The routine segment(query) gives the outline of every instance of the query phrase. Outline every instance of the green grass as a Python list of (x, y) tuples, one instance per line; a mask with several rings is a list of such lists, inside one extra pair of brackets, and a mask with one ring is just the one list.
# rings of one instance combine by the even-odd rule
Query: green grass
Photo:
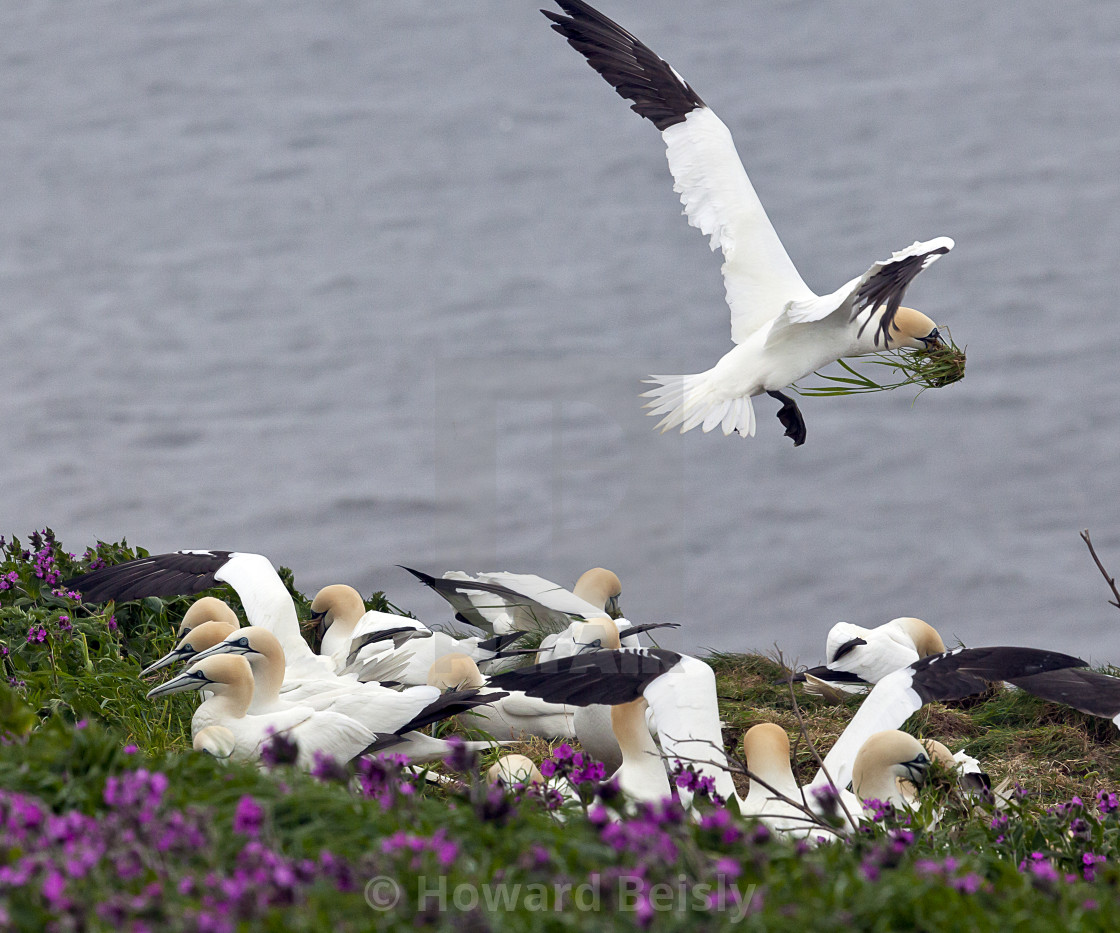
[[(991, 803), (963, 797), (948, 774), (936, 772), (923, 790), (920, 814), (890, 817), (840, 844), (808, 848), (761, 832), (702, 805), (699, 820), (641, 813), (616, 827), (587, 819), (578, 805), (560, 822), (533, 797), (514, 801), (489, 793), (475, 771), (451, 786), (392, 791), (385, 799), (365, 797), (350, 786), (281, 768), (270, 772), (248, 765), (224, 765), (188, 750), (192, 697), (176, 696), (152, 705), (138, 671), (172, 647), (174, 629), (192, 599), (148, 599), (120, 606), (84, 607), (57, 590), (57, 582), (98, 560), (123, 560), (146, 553), (120, 541), (72, 558), (45, 532), (25, 545), (0, 539), (0, 645), (9, 686), (0, 683), (0, 792), (28, 794), (52, 811), (116, 819), (106, 798), (107, 781), (142, 769), (167, 775), (168, 785), (159, 810), (202, 825), (206, 843), (172, 860), (150, 852), (146, 874), (121, 880), (112, 861), (67, 882), (82, 922), (67, 925), (44, 899), (42, 870), (24, 885), (0, 881), (0, 925), (15, 928), (140, 929), (95, 915), (93, 906), (110, 902), (147, 928), (196, 929), (184, 918), (201, 904), (197, 886), (213, 884), (214, 874), (234, 875), (253, 857), (234, 816), (247, 795), (263, 809), (264, 821), (256, 841), (283, 858), (321, 862), (323, 849), (345, 861), (353, 886), (311, 880), (293, 887), (289, 902), (238, 902), (235, 929), (328, 929), (565, 930), (643, 926), (658, 930), (730, 929), (743, 930), (1110, 930), (1120, 888), (1120, 811), (1097, 815), (1095, 793), (1120, 788), (1120, 749), (1112, 723), (1002, 688), (957, 704), (926, 706), (904, 728), (978, 757), (996, 784), (1005, 779), (1024, 788), (998, 814)], [(775, 659), (753, 654), (711, 653), (727, 749), (737, 755), (742, 732), (761, 721), (778, 722), (794, 739), (795, 769), (803, 781), (817, 770), (808, 741), (825, 754), (862, 700), (856, 696), (836, 702), (776, 683), (784, 671)], [(752, 908), (742, 916), (693, 903), (648, 914), (608, 891), (593, 914), (573, 910), (556, 888), (619, 878), (691, 892), (723, 872)], [(426, 906), (414, 895), (434, 879), (443, 879), (452, 891), (498, 883), (522, 885), (522, 899), (513, 910)], [(366, 879), (392, 877), (406, 895), (391, 913), (374, 913), (361, 895)], [(535, 740), (485, 755), (482, 766), (500, 754), (521, 750), (540, 762), (560, 743)], [(0, 848), (0, 870), (16, 870), (26, 859), (21, 841)], [(526, 906), (523, 895), (529, 884), (547, 885), (544, 909)], [(445, 865), (434, 855), (437, 840), (447, 840), (456, 857)], [(309, 601), (281, 571), (304, 618)], [(1083, 878), (1087, 855), (1105, 857), (1099, 864)], [(390, 608), (380, 593), (371, 595), (370, 607)], [(239, 608), (232, 593), (216, 589), (215, 594)], [(1064, 807), (1076, 793), (1085, 805)], [(396, 846), (405, 837), (421, 849)]]

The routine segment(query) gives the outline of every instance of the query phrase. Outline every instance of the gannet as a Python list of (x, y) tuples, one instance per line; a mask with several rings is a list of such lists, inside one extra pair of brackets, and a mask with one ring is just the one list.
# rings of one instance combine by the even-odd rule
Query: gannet
[(672, 793), (660, 750), (651, 735), (646, 722), (647, 701), (643, 696), (631, 701), (613, 705), (610, 709), (610, 717), (615, 736), (621, 752), (622, 762), (613, 775), (623, 793), (632, 800), (639, 802), (658, 802), (670, 797)]
[(1069, 668), (1087, 667), (1086, 662), (1076, 657), (1040, 649), (1001, 646), (985, 648), (959, 648), (919, 660), (882, 678), (873, 688), (824, 759), (823, 768), (813, 779), (812, 788), (831, 784), (842, 789), (850, 783), (855, 755), (866, 740), (876, 732), (900, 728), (909, 717), (928, 702), (960, 699), (985, 691), (990, 683), (1004, 681), (1019, 685), (1021, 679), (1032, 680), (1037, 675)]
[(618, 615), (617, 601), (621, 588), (617, 575), (603, 568), (594, 568), (584, 573), (571, 591), (536, 575), (492, 572), (471, 576), (460, 571), (449, 571), (441, 578), (401, 566), (449, 602), (459, 621), (496, 635), (519, 631), (555, 634), (564, 631), (572, 622), (604, 614)]
[[(573, 710), (568, 707), (531, 696), (516, 690), (509, 690), (508, 694), (486, 705), (472, 709), (462, 721), (468, 728), (482, 730), (498, 740), (516, 739), (528, 734), (547, 739), (574, 737)], [(437, 658), (430, 669), (427, 681), (432, 689), (457, 691), (466, 690), (479, 690), (493, 686), (493, 682), (482, 675), (472, 658), (463, 653), (450, 653)]]
[[(247, 710), (249, 714), (270, 714), (303, 707), (346, 715), (376, 735), (400, 737), (393, 749), (416, 761), (445, 756), (452, 750), (447, 741), (418, 733), (419, 723), (426, 725), (502, 698), (502, 693), (481, 694), (476, 688), (449, 695), (429, 686), (414, 686), (399, 691), (373, 683), (363, 683), (339, 677), (321, 676), (296, 681), (286, 680), (285, 657), (279, 641), (269, 630), (250, 625), (234, 631), (227, 638), (195, 656), (198, 661), (218, 655), (240, 655), (249, 662), (254, 682), (252, 698)], [(489, 742), (471, 743), (471, 748), (480, 751), (491, 747)], [(281, 695), (281, 686), (286, 684), (290, 688)]]
[(177, 630), (177, 637), (181, 638), (190, 630), (207, 621), (221, 621), (236, 628), (240, 625), (240, 621), (233, 609), (222, 600), (211, 596), (203, 596), (194, 602), (186, 611)]
[(267, 628), (280, 640), (289, 670), (296, 676), (307, 676), (316, 671), (334, 674), (333, 661), (313, 652), (301, 634), (294, 603), (285, 585), (267, 558), (257, 554), (216, 550), (185, 550), (142, 558), (102, 568), (68, 580), (65, 585), (81, 592), (87, 602), (124, 601), (152, 596), (188, 595), (225, 583), (235, 589), (250, 624)]
[[(494, 675), (488, 682), (499, 689), (524, 691), (531, 696), (576, 706), (599, 704), (614, 706), (644, 697), (651, 709), (658, 729), (658, 742), (666, 760), (692, 764), (698, 774), (713, 778), (716, 793), (728, 800), (734, 793), (734, 784), (727, 766), (717, 702), (715, 678), (712, 668), (699, 659), (658, 648), (625, 648), (584, 653)], [(682, 788), (679, 795), (686, 806), (691, 802), (691, 792)]]
[(200, 730), (193, 736), (192, 746), (195, 751), (204, 753), (222, 761), (228, 761), (232, 757), (236, 744), (235, 736), (229, 728), (219, 725), (211, 725)]
[(475, 636), (456, 638), (444, 632), (433, 631), (418, 620), (403, 616), (366, 609), (358, 590), (343, 584), (334, 584), (320, 589), (311, 603), (311, 621), (317, 624), (321, 640), (320, 653), (333, 658), (337, 671), (348, 670), (400, 648), (403, 665), (394, 679), (406, 685), (426, 684), (428, 671), (437, 657), (454, 652), (466, 653), (482, 666), (500, 656), (501, 650), (524, 636), (524, 631), (482, 640)]
[(533, 784), (544, 786), (545, 780), (536, 764), (527, 756), (520, 754), (510, 754), (502, 757), (493, 763), (487, 772), (487, 781), (492, 784), (500, 784), (510, 787), (514, 787), (519, 785), (526, 786)]
[(234, 744), (230, 757), (234, 760), (257, 760), (260, 756), (262, 746), (276, 733), (298, 743), (297, 765), (308, 770), (314, 765), (316, 752), (329, 755), (337, 761), (344, 762), (362, 753), (377, 740), (375, 735), (348, 716), (330, 711), (317, 711), (306, 705), (267, 714), (248, 714), (253, 692), (253, 674), (244, 656), (218, 655), (195, 661), (186, 671), (149, 691), (148, 698), (205, 688), (214, 693), (198, 706), (192, 718), (192, 737), (213, 726), (225, 727), (233, 734)]
[(830, 630), (826, 642), (826, 664), (793, 676), (795, 681), (805, 680), (807, 693), (821, 693), (820, 685), (851, 693), (863, 693), (883, 677), (922, 658), (946, 651), (946, 646), (935, 628), (922, 620), (911, 617), (899, 617), (872, 629), (845, 622), (836, 623)]
[(238, 625), (232, 625), (226, 621), (206, 621), (189, 628), (174, 648), (143, 670), (140, 676), (144, 677), (168, 666), (192, 659), (197, 654), (214, 646), (239, 629)]
[(902, 779), (915, 786), (922, 785), (931, 760), (927, 749), (916, 738), (898, 730), (884, 730), (867, 737), (853, 763), (852, 774), (853, 791), (862, 800), (877, 800), (891, 803), (900, 808), (912, 808), (917, 800), (898, 781)]
[(777, 416), (796, 446), (805, 442), (806, 428), (797, 404), (780, 390), (840, 358), (902, 348), (921, 349), (940, 344), (938, 328), (926, 314), (899, 305), (907, 287), (918, 273), (955, 246), (947, 236), (915, 243), (881, 260), (831, 293), (819, 297), (804, 283), (774, 230), (744, 170), (727, 127), (675, 70), (627, 31), (581, 0), (556, 0), (567, 16), (542, 10), (557, 30), (623, 98), (633, 101), (631, 109), (657, 126), (666, 144), (669, 167), (690, 224), (711, 238), (711, 247), (723, 249), (723, 273), (735, 347), (709, 371), (691, 375), (652, 376), (647, 406), (663, 431), (679, 425), (682, 433), (700, 425), (705, 433), (720, 425), (724, 434), (755, 435), (756, 421), (751, 398), (765, 392), (783, 404)]

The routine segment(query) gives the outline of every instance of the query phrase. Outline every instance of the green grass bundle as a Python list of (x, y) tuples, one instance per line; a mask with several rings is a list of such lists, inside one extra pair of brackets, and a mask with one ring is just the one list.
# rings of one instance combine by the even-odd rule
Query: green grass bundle
[(872, 355), (869, 359), (871, 365), (882, 367), (876, 374), (884, 378), (878, 382), (865, 372), (859, 372), (843, 359), (837, 361), (847, 374), (842, 376), (818, 372), (814, 374), (827, 381), (827, 385), (803, 387), (797, 385), (796, 390), (802, 396), (825, 396), (859, 394), (913, 386), (919, 387), (919, 394), (929, 388), (940, 388), (964, 379), (966, 358), (964, 349), (955, 344), (948, 332), (944, 331), (947, 341), (932, 348), (917, 350), (891, 350)]

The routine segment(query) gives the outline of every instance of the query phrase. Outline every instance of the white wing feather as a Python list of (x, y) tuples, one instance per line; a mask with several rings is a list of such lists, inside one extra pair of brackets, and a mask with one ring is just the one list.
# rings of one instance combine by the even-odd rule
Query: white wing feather
[(691, 111), (685, 120), (663, 130), (670, 170), (690, 224), (711, 238), (711, 248), (723, 250), (725, 261), (722, 268), (731, 316), (733, 342), (740, 343), (756, 330), (780, 314), (790, 302), (816, 297), (800, 276), (777, 235), (747, 175), (726, 125), (707, 106)]

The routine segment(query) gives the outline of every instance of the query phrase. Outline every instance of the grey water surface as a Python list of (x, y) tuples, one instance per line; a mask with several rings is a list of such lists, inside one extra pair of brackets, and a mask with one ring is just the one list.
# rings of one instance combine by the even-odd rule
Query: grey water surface
[(877, 3), (602, 0), (602, 7), (674, 65), (732, 129), (743, 161), (788, 250), (810, 286), (827, 292), (913, 240), (952, 235), (958, 247), (917, 279), (907, 297), (968, 347), (968, 378), (941, 391), (802, 401), (809, 442), (795, 450), (763, 397), (756, 438), (654, 433), (637, 397), (644, 375), (706, 370), (731, 346), (718, 257), (680, 215), (659, 137), (549, 28), (536, 2), (33, 0), (0, 6), (0, 305), (3, 322), (0, 532), (21, 535), (50, 524), (72, 550), (121, 536), (152, 551), (204, 546), (256, 551), (292, 568), (304, 592), (335, 581), (378, 590), (432, 623), (449, 619), (445, 606), (398, 568), (530, 571), (568, 585), (590, 565), (616, 569), (630, 619), (685, 623), (663, 642), (679, 648), (769, 649), (816, 663), (829, 625), (917, 615), (966, 642), (1051, 646), (1120, 662), (1120, 615), (1077, 532), (1088, 526), (1105, 562), (1120, 573), (1120, 328), (1120, 6), (1110, 0)]

